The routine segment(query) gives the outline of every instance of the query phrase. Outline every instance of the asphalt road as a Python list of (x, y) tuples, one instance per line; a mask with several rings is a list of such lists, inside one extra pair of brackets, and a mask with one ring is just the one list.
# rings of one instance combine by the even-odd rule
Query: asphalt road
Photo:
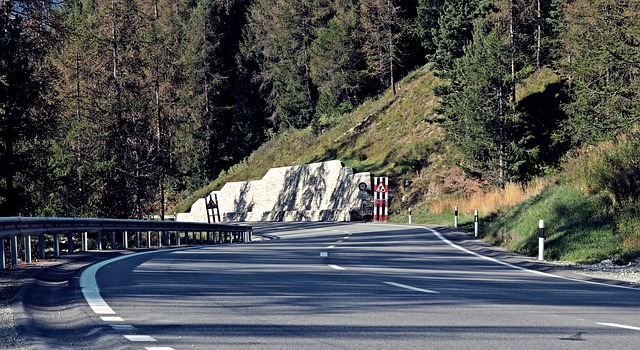
[(121, 258), (82, 276), (86, 284), (94, 274), (101, 299), (110, 313), (96, 313), (87, 302), (80, 288), (80, 272), (58, 272), (58, 277), (41, 278), (21, 291), (18, 329), (31, 348), (159, 349), (420, 349), (638, 349), (640, 342), (640, 291), (622, 283), (592, 280), (484, 245), (446, 228), (429, 228), (388, 224), (264, 223), (255, 225), (255, 233), (268, 235), (275, 239), (249, 243), (167, 250)]

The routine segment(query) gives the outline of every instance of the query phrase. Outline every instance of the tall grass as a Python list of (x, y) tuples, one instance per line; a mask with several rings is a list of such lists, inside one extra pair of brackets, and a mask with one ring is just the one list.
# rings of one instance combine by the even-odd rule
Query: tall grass
[(606, 142), (594, 147), (587, 148), (578, 159), (572, 163), (567, 179), (575, 186), (588, 195), (603, 198), (598, 212), (608, 213), (615, 221), (615, 231), (622, 237), (622, 247), (625, 254), (631, 257), (640, 255), (640, 136), (636, 134), (619, 136), (615, 141)]
[(537, 195), (550, 183), (551, 179), (537, 178), (527, 185), (516, 183), (507, 183), (504, 190), (495, 188), (485, 192), (478, 192), (461, 196), (445, 197), (430, 201), (428, 205), (430, 212), (434, 215), (439, 215), (450, 211), (457, 205), (466, 216), (478, 209), (480, 215), (488, 215), (494, 213), (505, 211), (529, 198)]

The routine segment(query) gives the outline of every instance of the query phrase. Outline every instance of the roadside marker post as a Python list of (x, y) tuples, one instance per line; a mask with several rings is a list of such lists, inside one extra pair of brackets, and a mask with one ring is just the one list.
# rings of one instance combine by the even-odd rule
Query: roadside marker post
[(454, 227), (457, 228), (458, 228), (458, 206), (455, 206), (454, 209)]
[(544, 259), (544, 241), (545, 237), (544, 228), (544, 220), (539, 220), (539, 226), (538, 224), (539, 229), (538, 233), (539, 239), (539, 249), (538, 260), (543, 261)]
[(478, 237), (479, 231), (479, 225), (478, 210), (475, 210), (474, 215), (474, 236), (477, 237)]
[(410, 206), (408, 209), (408, 218), (409, 224), (412, 224), (412, 209)]

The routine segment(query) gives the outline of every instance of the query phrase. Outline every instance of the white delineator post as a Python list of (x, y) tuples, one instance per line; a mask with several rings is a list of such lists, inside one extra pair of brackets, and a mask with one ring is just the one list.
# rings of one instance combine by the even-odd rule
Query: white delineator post
[(389, 205), (388, 190), (388, 177), (384, 177), (384, 184), (385, 190), (383, 194), (384, 214), (384, 222), (388, 222), (388, 209)]
[(458, 206), (455, 206), (454, 209), (454, 227), (457, 228), (458, 228)]
[(410, 206), (408, 209), (408, 219), (410, 225), (412, 222), (412, 209)]
[(478, 210), (475, 210), (474, 215), (474, 236), (477, 237), (478, 237), (479, 231), (479, 223), (478, 214)]
[(539, 220), (539, 230), (538, 234), (539, 238), (539, 249), (538, 260), (543, 261), (544, 259), (544, 241), (545, 237), (544, 232), (544, 220)]

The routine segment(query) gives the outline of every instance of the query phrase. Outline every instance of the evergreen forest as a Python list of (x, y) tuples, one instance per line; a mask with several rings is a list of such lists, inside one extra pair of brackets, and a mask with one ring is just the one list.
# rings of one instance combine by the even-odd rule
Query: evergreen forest
[[(206, 185), (268, 141), (291, 130), (304, 129), (317, 136), (339, 123), (342, 117), (381, 93), (397, 94), (398, 82), (417, 70), (429, 70), (440, 83), (432, 88), (440, 101), (430, 122), (441, 126), (458, 167), (466, 177), (486, 188), (504, 189), (509, 183), (526, 184), (537, 176), (555, 173), (576, 152), (611, 140), (636, 139), (640, 117), (640, 0), (627, 0), (0, 0), (0, 216), (41, 216), (143, 218), (149, 215), (165, 215), (181, 199)], [(624, 198), (634, 202), (640, 195), (640, 159), (621, 171), (628, 181), (611, 191), (626, 191)], [(426, 151), (408, 161), (408, 173), (418, 173), (430, 165)], [(543, 89), (533, 89), (530, 82), (549, 77)]]

